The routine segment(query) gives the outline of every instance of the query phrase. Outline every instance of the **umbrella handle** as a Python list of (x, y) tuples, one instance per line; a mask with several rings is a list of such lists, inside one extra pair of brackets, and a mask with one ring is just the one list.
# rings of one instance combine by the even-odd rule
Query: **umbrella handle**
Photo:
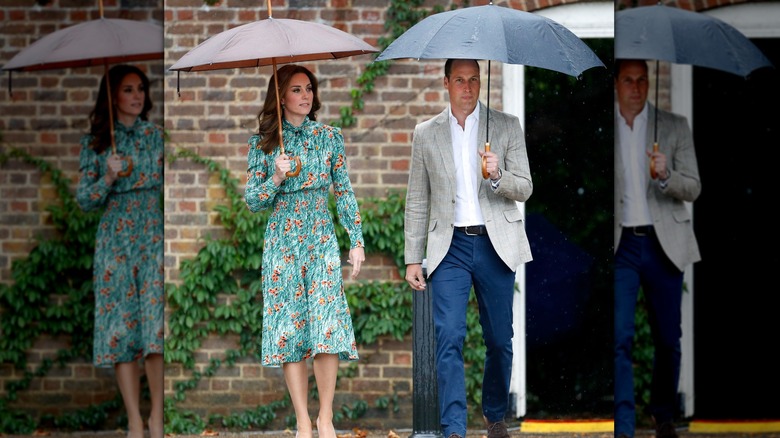
[(296, 156), (294, 158), (296, 164), (295, 169), (296, 170), (292, 170), (285, 173), (287, 177), (291, 177), (298, 176), (301, 170), (301, 162), (300, 157)]
[[(652, 179), (656, 179), (658, 175), (654, 168), (655, 161), (654, 161), (653, 157), (651, 157), (649, 166), (650, 168), (650, 175)], [(653, 151), (654, 153), (658, 152), (659, 148), (659, 146), (657, 142), (655, 142), (653, 146)]]
[(128, 163), (127, 168), (128, 169), (118, 172), (118, 176), (121, 177), (125, 177), (129, 176), (132, 172), (133, 168), (133, 162), (131, 157), (124, 157), (123, 160), (124, 160)]
[[(487, 158), (484, 156), (482, 156), (482, 173), (483, 179), (487, 179), (489, 178), (489, 174), (486, 167), (487, 165)], [(485, 146), (485, 152), (489, 152), (490, 150), (490, 143), (486, 141)]]

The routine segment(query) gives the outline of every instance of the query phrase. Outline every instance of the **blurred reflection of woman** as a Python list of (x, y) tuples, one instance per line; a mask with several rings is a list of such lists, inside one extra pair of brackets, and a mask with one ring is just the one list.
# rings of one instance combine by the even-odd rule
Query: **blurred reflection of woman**
[[(93, 284), (96, 301), (94, 335), (93, 362), (96, 367), (113, 367), (128, 416), (128, 438), (144, 438), (144, 425), (140, 410), (141, 362), (145, 372), (151, 395), (151, 410), (148, 421), (151, 438), (163, 438), (163, 316), (164, 312), (163, 217), (160, 203), (163, 180), (163, 129), (146, 118), (152, 104), (149, 95), (149, 80), (139, 68), (127, 65), (116, 65), (108, 71), (113, 105), (110, 109), (104, 76), (90, 120), (90, 132), (81, 138), (80, 179), (77, 190), (77, 201), (84, 211), (104, 209), (97, 231), (93, 270)], [(111, 122), (109, 111), (113, 111), (116, 153), (112, 153)]]

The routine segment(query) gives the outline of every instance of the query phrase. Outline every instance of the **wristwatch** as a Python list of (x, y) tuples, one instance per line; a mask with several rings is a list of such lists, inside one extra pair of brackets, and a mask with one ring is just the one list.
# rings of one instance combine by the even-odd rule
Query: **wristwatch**
[(498, 171), (499, 175), (497, 179), (493, 180), (493, 179), (490, 180), (491, 186), (492, 189), (495, 190), (499, 187), (499, 185), (502, 175), (501, 169), (499, 167)]
[(664, 179), (659, 179), (659, 187), (662, 189), (666, 189), (668, 185), (668, 181), (671, 175), (670, 176), (670, 172), (667, 167), (666, 172), (666, 178)]

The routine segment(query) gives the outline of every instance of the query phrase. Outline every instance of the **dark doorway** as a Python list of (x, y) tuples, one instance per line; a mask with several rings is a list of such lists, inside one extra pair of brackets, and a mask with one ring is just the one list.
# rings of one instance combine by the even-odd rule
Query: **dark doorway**
[(780, 390), (780, 362), (776, 353), (780, 331), (780, 295), (776, 273), (780, 265), (779, 236), (774, 214), (780, 186), (780, 59), (780, 39), (753, 39), (777, 68), (756, 70), (748, 79), (709, 69), (694, 68), (693, 131), (703, 190), (693, 206), (695, 230), (703, 259), (694, 265), (694, 367), (695, 419), (757, 419), (780, 418), (780, 404), (776, 401)]
[(589, 69), (576, 79), (560, 73), (531, 68), (526, 69), (526, 141), (535, 192), (526, 204), (526, 228), (534, 259), (526, 265), (526, 299), (528, 418), (610, 418), (612, 414), (612, 322), (613, 170), (614, 90), (612, 77), (613, 39), (586, 39), (585, 41), (607, 67)]

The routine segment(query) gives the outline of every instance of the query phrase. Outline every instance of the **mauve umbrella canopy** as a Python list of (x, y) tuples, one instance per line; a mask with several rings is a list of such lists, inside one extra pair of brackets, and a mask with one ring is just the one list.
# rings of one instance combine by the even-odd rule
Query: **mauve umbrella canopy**
[(636, 7), (616, 12), (615, 29), (615, 57), (621, 59), (637, 59), (666, 61), (671, 63), (691, 65), (719, 70), (745, 77), (758, 68), (772, 67), (771, 62), (747, 37), (732, 26), (716, 18), (697, 12), (661, 5)]
[[(202, 71), (265, 66), (270, 65), (274, 68), (273, 79), (277, 81), (276, 68), (277, 64), (282, 64), (342, 58), (378, 52), (378, 50), (359, 38), (334, 27), (319, 23), (290, 19), (274, 19), (271, 15), (271, 0), (267, 0), (269, 15), (267, 19), (251, 22), (216, 34), (189, 51), (170, 67), (171, 71)], [(277, 93), (277, 112), (280, 142), (282, 138), (282, 125), (280, 103)], [(287, 172), (287, 176), (296, 176), (300, 170), (300, 157), (295, 157), (297, 165), (294, 171)], [(279, 147), (284, 154), (284, 145), (282, 141)]]
[(435, 14), (424, 19), (406, 31), (392, 43), (377, 57), (377, 61), (405, 58), (424, 59), (477, 59), (497, 61), (504, 63), (538, 67), (563, 73), (576, 77), (586, 70), (595, 67), (605, 67), (603, 63), (583, 41), (564, 26), (548, 18), (527, 12), (490, 4), (482, 6), (468, 7)]
[(46, 35), (15, 55), (2, 69), (10, 71), (29, 71), (84, 67), (100, 65), (135, 62), (163, 58), (163, 27), (153, 23), (122, 19), (101, 18), (83, 22)]
[(270, 17), (266, 19), (238, 26), (213, 36), (203, 42), (182, 56), (169, 70), (176, 71), (200, 71), (252, 67), (340, 58), (378, 52), (375, 48), (359, 38), (333, 27), (319, 23), (290, 19), (277, 19)]

